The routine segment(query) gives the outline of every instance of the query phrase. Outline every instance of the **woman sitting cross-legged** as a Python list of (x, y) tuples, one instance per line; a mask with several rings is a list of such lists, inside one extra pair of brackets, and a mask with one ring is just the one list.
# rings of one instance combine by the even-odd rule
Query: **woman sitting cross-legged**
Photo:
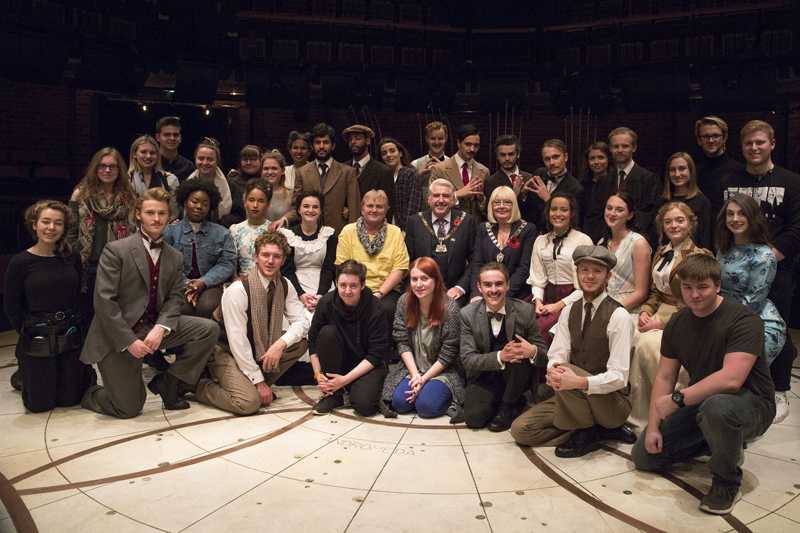
[(393, 327), (393, 338), (402, 361), (391, 366), (383, 388), (383, 400), (391, 403), (392, 409), (403, 414), (415, 410), (422, 418), (434, 418), (448, 413), (451, 417), (457, 414), (463, 401), (465, 388), (459, 356), (460, 323), (459, 318), (459, 307), (456, 302), (448, 297), (441, 273), (436, 262), (431, 257), (422, 257), (415, 260), (410, 267), (410, 286), (398, 301)]
[(208, 215), (219, 205), (220, 195), (215, 185), (204, 180), (188, 180), (179, 186), (176, 195), (178, 203), (183, 207), (184, 217), (179, 223), (168, 225), (164, 232), (164, 241), (181, 252), (183, 256), (183, 272), (187, 279), (186, 292), (186, 300), (181, 310), (181, 314), (211, 318), (213, 311), (219, 306), (222, 296), (223, 284), (236, 274), (236, 252), (230, 232), (224, 226), (208, 221)]

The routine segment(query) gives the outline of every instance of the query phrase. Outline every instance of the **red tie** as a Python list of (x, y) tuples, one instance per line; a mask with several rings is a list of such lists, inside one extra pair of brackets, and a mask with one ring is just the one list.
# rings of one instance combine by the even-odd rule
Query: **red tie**
[(462, 181), (464, 186), (466, 186), (469, 182), (468, 163), (464, 162), (462, 166)]

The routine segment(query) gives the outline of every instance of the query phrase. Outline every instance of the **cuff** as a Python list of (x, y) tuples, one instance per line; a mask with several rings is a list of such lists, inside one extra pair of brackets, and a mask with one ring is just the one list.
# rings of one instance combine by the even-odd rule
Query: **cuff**
[(497, 351), (496, 354), (497, 361), (499, 366), (500, 366), (500, 369), (505, 369), (505, 364), (501, 359), (500, 355), (500, 351)]
[[(264, 377), (260, 370), (254, 373), (248, 373), (247, 376), (250, 381), (253, 385), (255, 385), (264, 381), (265, 381)], [(260, 362), (258, 362), (258, 363), (260, 367)]]
[(157, 324), (155, 325), (161, 328), (165, 331), (165, 336), (167, 336), (172, 333), (170, 332), (172, 331), (171, 328), (168, 327), (161, 324)]

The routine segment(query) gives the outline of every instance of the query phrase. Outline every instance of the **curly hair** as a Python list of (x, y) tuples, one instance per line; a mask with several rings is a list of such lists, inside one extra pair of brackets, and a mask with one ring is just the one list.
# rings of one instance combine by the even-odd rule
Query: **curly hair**
[(272, 244), (278, 246), (283, 253), (284, 257), (288, 257), (291, 252), (291, 248), (285, 235), (278, 231), (274, 231), (270, 230), (263, 233), (257, 237), (254, 243), (254, 247), (255, 255), (258, 255), (260, 251), (264, 246)]
[(672, 201), (663, 205), (658, 211), (655, 220), (656, 228), (659, 239), (659, 243), (665, 242), (664, 233), (664, 219), (669, 211), (676, 209), (680, 210), (686, 217), (689, 223), (689, 237), (693, 239), (698, 223), (698, 219), (696, 215), (686, 203), (679, 201)]
[(70, 254), (71, 250), (66, 239), (67, 234), (70, 227), (73, 222), (71, 213), (68, 207), (63, 202), (46, 199), (38, 201), (27, 208), (24, 213), (24, 221), (28, 231), (34, 239), (38, 239), (34, 227), (44, 210), (49, 209), (55, 210), (61, 212), (64, 218), (64, 225), (63, 232), (56, 243), (55, 248), (56, 255), (66, 256)]
[(187, 200), (192, 193), (198, 191), (202, 191), (208, 194), (210, 210), (212, 211), (216, 210), (221, 200), (221, 195), (214, 184), (205, 180), (199, 179), (185, 180), (178, 188), (176, 192), (176, 199), (179, 206), (184, 206)]

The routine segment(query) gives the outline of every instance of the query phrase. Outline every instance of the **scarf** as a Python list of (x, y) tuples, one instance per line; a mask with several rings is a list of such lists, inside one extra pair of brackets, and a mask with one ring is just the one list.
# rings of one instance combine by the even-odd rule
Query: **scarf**
[(280, 278), (274, 282), (273, 295), (271, 309), (267, 310), (267, 303), (268, 295), (267, 290), (262, 283), (256, 266), (253, 266), (241, 283), (247, 283), (249, 291), (249, 304), (252, 323), (253, 339), (256, 351), (254, 357), (258, 360), (280, 336), (282, 332), (283, 316), (285, 297), (284, 285)]
[(560, 253), (563, 246), (564, 241), (571, 231), (570, 227), (564, 234), (558, 235), (553, 232), (553, 260), (555, 261)]
[(133, 228), (130, 208), (133, 204), (133, 199), (127, 193), (116, 193), (110, 201), (104, 196), (90, 196), (83, 200), (79, 201), (78, 208), (79, 221), (78, 242), (79, 253), (82, 265), (87, 265), (92, 250), (95, 234), (95, 228), (98, 217), (108, 221), (106, 238), (107, 242), (123, 238), (132, 233)]
[(385, 221), (373, 240), (370, 240), (363, 217), (359, 217), (356, 223), (356, 227), (358, 239), (368, 255), (371, 257), (376, 255), (381, 252), (384, 246), (387, 232), (387, 225)]

